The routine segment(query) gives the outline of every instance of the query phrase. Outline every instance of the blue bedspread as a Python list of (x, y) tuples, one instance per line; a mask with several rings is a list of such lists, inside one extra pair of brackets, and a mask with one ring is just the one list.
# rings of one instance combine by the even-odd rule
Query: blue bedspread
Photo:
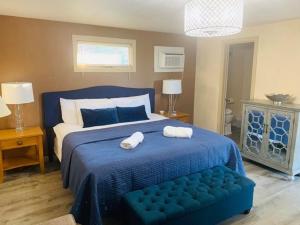
[[(75, 217), (77, 222), (86, 225), (102, 225), (101, 216), (115, 211), (119, 209), (121, 196), (128, 192), (173, 179), (180, 176), (186, 175), (219, 165), (225, 165), (245, 176), (244, 169), (239, 150), (235, 143), (229, 139), (212, 132), (198, 128), (193, 127), (193, 135), (192, 139), (167, 138), (162, 135), (163, 128), (167, 125), (178, 126), (193, 126), (177, 121), (169, 120), (160, 121), (138, 124), (103, 129), (72, 133), (66, 136), (63, 143), (63, 152), (61, 168), (62, 172), (64, 187), (71, 189), (75, 196), (75, 201), (72, 209), (72, 213)], [(139, 131), (143, 132), (145, 137), (143, 143), (133, 150), (125, 150), (119, 147), (121, 140), (129, 136), (135, 131)]]

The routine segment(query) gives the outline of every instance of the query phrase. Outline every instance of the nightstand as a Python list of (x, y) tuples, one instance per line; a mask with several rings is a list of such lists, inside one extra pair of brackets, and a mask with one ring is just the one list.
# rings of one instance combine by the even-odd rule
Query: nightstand
[(25, 128), (22, 132), (18, 132), (14, 129), (4, 130), (0, 130), (0, 183), (2, 183), (4, 176), (4, 171), (26, 166), (39, 165), (41, 173), (44, 173), (44, 165), (43, 142), (43, 134), (42, 130), (38, 127), (34, 127), (30, 128)]
[(188, 123), (190, 122), (190, 115), (186, 113), (178, 112), (176, 112), (176, 115), (170, 114), (169, 114), (166, 112), (163, 114), (162, 115), (171, 119), (179, 120), (183, 122)]

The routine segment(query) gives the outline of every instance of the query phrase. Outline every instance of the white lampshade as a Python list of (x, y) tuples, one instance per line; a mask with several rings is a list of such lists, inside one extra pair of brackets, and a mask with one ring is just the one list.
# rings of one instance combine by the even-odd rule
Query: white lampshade
[(185, 19), (184, 26), (185, 34), (190, 36), (201, 37), (208, 37), (223, 36), (235, 34), (240, 32), (242, 28), (243, 22), (244, 0), (189, 0), (185, 5)]
[(11, 112), (7, 106), (4, 102), (2, 98), (1, 97), (0, 95), (0, 117), (5, 117), (11, 114)]
[(32, 83), (26, 82), (11, 82), (9, 83), (2, 83), (1, 85), (2, 93), (2, 97), (5, 103), (8, 104), (22, 104), (34, 102), (34, 98), (33, 94)]
[(180, 94), (182, 93), (182, 89), (181, 80), (163, 80), (163, 94)]

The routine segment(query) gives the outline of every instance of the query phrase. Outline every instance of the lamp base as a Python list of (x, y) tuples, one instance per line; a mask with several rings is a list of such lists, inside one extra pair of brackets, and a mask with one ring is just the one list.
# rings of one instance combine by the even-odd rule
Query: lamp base
[(169, 97), (168, 112), (169, 115), (176, 115), (175, 107), (176, 103), (176, 95), (172, 94), (170, 94)]
[(16, 132), (23, 132), (24, 130), (23, 114), (22, 106), (21, 104), (17, 104), (16, 106), (15, 104), (15, 118), (16, 128)]
[(176, 113), (178, 112), (174, 111), (170, 114), (176, 116), (178, 114)]
[(16, 132), (23, 132), (24, 131), (24, 127), (17, 127), (15, 128)]
[(175, 111), (168, 111), (168, 113), (166, 113), (170, 116), (176, 116), (177, 114), (177, 112)]

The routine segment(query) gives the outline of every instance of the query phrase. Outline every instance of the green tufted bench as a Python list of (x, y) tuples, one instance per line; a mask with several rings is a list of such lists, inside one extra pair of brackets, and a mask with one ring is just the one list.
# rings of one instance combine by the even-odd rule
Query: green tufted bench
[(156, 225), (160, 224), (169, 225), (211, 225), (216, 224), (235, 215), (242, 213), (249, 213), (253, 202), (253, 195), (255, 183), (249, 179), (240, 175), (227, 167), (222, 166), (218, 166), (213, 168), (204, 170), (198, 173), (178, 178), (177, 179), (128, 193), (123, 197), (126, 212), (127, 222), (131, 225)]

